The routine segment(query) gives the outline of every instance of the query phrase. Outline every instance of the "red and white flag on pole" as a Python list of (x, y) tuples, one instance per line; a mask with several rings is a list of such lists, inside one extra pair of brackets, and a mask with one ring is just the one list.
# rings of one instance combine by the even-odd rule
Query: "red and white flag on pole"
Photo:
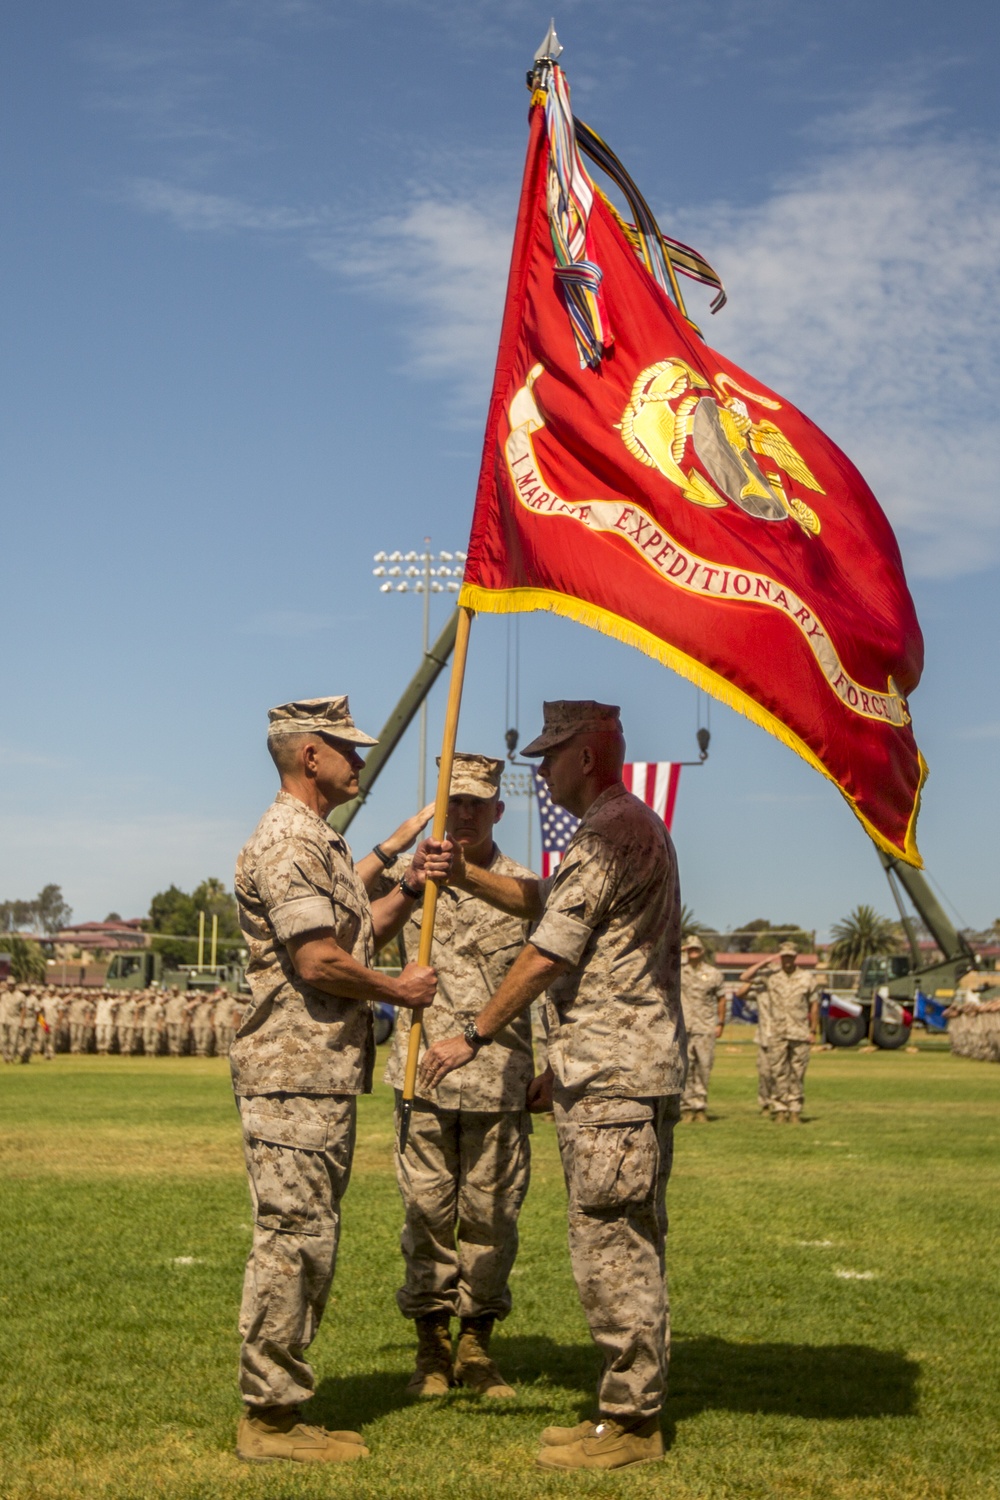
[[(636, 762), (624, 764), (623, 781), (627, 789), (642, 800), (662, 819), (669, 831), (672, 824), (681, 767), (679, 763), (663, 762), (653, 763)], [(547, 878), (555, 872), (580, 820), (553, 802), (537, 767), (531, 767), (539, 810), (542, 840), (542, 877)]]
[(647, 804), (664, 822), (669, 831), (671, 827), (679, 780), (680, 764), (669, 762), (648, 763), (644, 762), (626, 763), (623, 769), (623, 780), (627, 789)]

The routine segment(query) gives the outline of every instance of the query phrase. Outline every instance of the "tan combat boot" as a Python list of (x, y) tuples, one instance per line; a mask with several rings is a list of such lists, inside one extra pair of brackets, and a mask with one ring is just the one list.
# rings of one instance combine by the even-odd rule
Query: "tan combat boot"
[(542, 1446), (535, 1463), (542, 1468), (567, 1471), (587, 1469), (608, 1471), (619, 1469), (662, 1459), (664, 1451), (659, 1414), (643, 1421), (630, 1423), (604, 1417), (590, 1432), (563, 1446)]
[(542, 1446), (559, 1447), (566, 1446), (591, 1433), (596, 1425), (593, 1420), (585, 1420), (573, 1427), (549, 1426), (542, 1431), (540, 1439)]
[(306, 1463), (331, 1463), (353, 1461), (370, 1456), (369, 1450), (364, 1444), (361, 1434), (351, 1431), (328, 1431), (320, 1427), (303, 1423), (299, 1408), (272, 1408), (248, 1409), (238, 1425), (236, 1449), (237, 1457), (245, 1462), (264, 1463), (287, 1461)]
[(450, 1314), (442, 1312), (415, 1319), (418, 1344), (414, 1372), (407, 1384), (407, 1393), (422, 1398), (431, 1398), (446, 1395), (452, 1384), (452, 1347), (450, 1331)]
[(455, 1379), (478, 1395), (493, 1398), (513, 1397), (515, 1393), (489, 1356), (489, 1343), (495, 1319), (489, 1315), (476, 1318), (461, 1318), (460, 1335), (455, 1366)]

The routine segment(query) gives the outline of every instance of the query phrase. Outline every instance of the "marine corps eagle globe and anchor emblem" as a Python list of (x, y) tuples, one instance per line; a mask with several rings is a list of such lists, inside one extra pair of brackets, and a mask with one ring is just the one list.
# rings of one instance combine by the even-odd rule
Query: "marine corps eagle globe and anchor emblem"
[[(732, 502), (753, 518), (771, 523), (793, 519), (806, 534), (819, 535), (820, 517), (800, 498), (788, 492), (781, 471), (799, 485), (820, 495), (825, 493), (796, 449), (770, 419), (753, 420), (745, 399), (770, 411), (780, 410), (781, 403), (743, 387), (721, 372), (713, 383), (680, 359), (672, 358), (645, 368), (635, 381), (619, 427), (627, 451), (645, 465), (658, 470), (693, 504), (714, 509)], [(690, 447), (712, 481), (683, 463)]]

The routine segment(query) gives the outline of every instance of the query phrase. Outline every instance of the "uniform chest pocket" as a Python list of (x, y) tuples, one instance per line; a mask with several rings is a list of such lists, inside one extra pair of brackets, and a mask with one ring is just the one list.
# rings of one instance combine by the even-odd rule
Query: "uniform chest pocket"
[(570, 1191), (573, 1206), (584, 1211), (614, 1210), (647, 1202), (653, 1195), (659, 1167), (659, 1150), (651, 1107), (636, 1101), (585, 1099), (578, 1101), (572, 1112), (572, 1165)]
[(354, 885), (339, 876), (334, 883), (332, 898), (336, 922), (336, 934), (339, 945), (350, 953), (355, 946), (364, 926), (363, 902)]
[(524, 944), (524, 932), (523, 925), (508, 918), (487, 922), (479, 922), (470, 926), (465, 936), (466, 946), (491, 964), (496, 960), (508, 963)]

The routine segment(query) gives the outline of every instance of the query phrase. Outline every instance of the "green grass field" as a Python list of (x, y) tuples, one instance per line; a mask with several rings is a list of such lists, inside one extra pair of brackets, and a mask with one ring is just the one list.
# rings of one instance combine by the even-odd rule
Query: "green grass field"
[(665, 1462), (616, 1475), (549, 1476), (533, 1468), (537, 1431), (550, 1422), (572, 1422), (590, 1412), (597, 1365), (568, 1270), (562, 1186), (552, 1124), (539, 1121), (511, 1315), (496, 1337), (497, 1358), (520, 1392), (511, 1403), (480, 1403), (460, 1391), (435, 1406), (409, 1404), (403, 1391), (411, 1360), (411, 1330), (395, 1310), (400, 1212), (390, 1159), (391, 1105), (385, 1088), (362, 1102), (359, 1145), (333, 1299), (312, 1355), (320, 1383), (312, 1417), (333, 1426), (363, 1426), (374, 1456), (361, 1465), (312, 1472), (289, 1465), (247, 1467), (235, 1460), (237, 1307), (250, 1229), (236, 1118), (223, 1061), (63, 1058), (0, 1072), (0, 1495), (6, 1500), (243, 1497), (381, 1496), (531, 1500), (538, 1496), (811, 1497), (824, 1500), (1000, 1496), (996, 1403), (1000, 1382), (1000, 1298), (997, 1285), (1000, 1068), (953, 1058), (945, 1051), (815, 1054), (807, 1081), (806, 1128), (776, 1127), (756, 1116), (753, 1046), (722, 1043), (713, 1082), (713, 1125), (681, 1128), (669, 1198), (674, 1347)]

